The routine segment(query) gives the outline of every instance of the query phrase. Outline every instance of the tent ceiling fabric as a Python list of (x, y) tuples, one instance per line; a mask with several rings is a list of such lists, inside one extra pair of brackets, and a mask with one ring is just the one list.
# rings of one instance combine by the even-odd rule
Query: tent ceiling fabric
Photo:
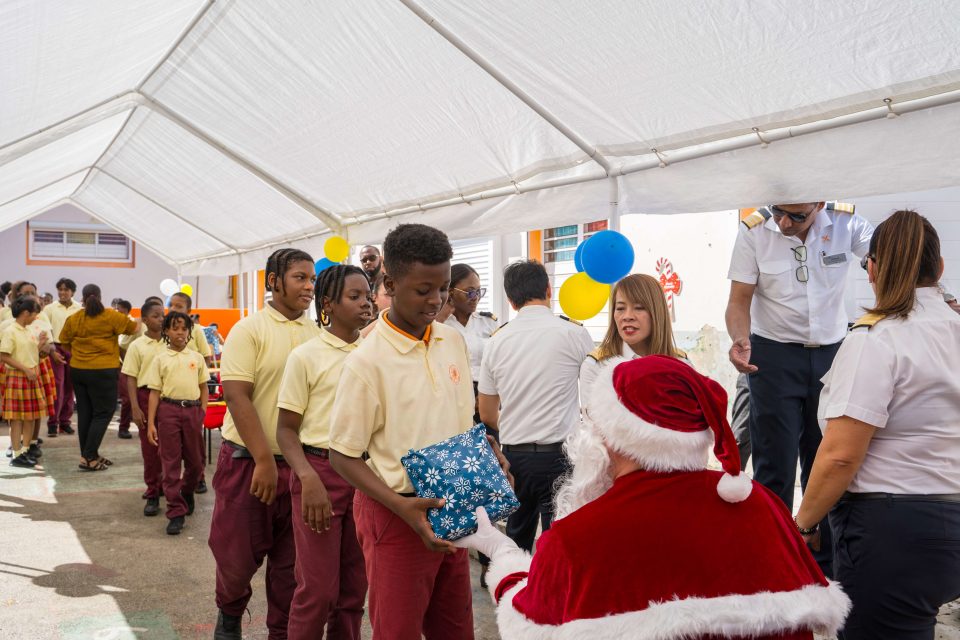
[[(368, 0), (318, 2), (266, 0), (146, 0), (123, 4), (107, 0), (0, 1), (0, 159), (0, 228), (15, 224), (66, 198), (191, 273), (230, 273), (258, 267), (274, 247), (291, 243), (317, 253), (330, 232), (346, 233), (352, 242), (377, 241), (398, 222), (422, 220), (459, 237), (501, 233), (607, 217), (615, 201), (619, 212), (679, 213), (781, 201), (919, 189), (955, 184), (960, 171), (960, 149), (955, 145), (960, 121), (960, 6), (949, 0), (837, 2), (619, 2)], [(113, 100), (128, 100), (103, 116), (89, 115)], [(886, 120), (885, 98), (906, 113)]]

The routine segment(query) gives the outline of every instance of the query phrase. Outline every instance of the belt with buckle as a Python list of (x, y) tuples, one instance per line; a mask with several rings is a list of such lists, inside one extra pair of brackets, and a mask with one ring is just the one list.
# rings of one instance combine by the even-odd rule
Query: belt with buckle
[(200, 400), (178, 400), (165, 397), (161, 397), (160, 400), (165, 403), (171, 404), (185, 408), (190, 407), (197, 407), (201, 406)]
[(882, 500), (906, 500), (936, 502), (943, 502), (960, 503), (960, 493), (948, 494), (897, 494), (878, 492), (865, 492), (859, 493), (849, 492), (845, 492), (841, 499), (851, 501)]
[(329, 459), (329, 450), (324, 448), (315, 447), (308, 445), (302, 445), (302, 448), (305, 453), (320, 457), (322, 458)]
[[(231, 457), (235, 459), (242, 459), (244, 458), (253, 459), (253, 456), (247, 448), (243, 446), (226, 439), (222, 440), (222, 444), (233, 450)], [(273, 454), (274, 461), (283, 462), (285, 461), (282, 455)]]
[(558, 441), (557, 443), (541, 444), (534, 443), (512, 444), (514, 445), (506, 444), (501, 445), (501, 449), (505, 452), (557, 453), (562, 451), (563, 443)]

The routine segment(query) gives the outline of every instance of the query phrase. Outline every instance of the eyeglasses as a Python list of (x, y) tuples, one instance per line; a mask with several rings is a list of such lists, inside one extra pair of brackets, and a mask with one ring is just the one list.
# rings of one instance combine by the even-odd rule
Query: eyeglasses
[(795, 274), (796, 277), (799, 282), (804, 283), (808, 282), (809, 278), (809, 271), (807, 265), (803, 263), (807, 262), (807, 249), (806, 245), (799, 245), (801, 246), (791, 248), (795, 259), (802, 264), (796, 269)]
[(868, 269), (868, 261), (872, 260), (875, 261), (875, 257), (868, 253), (861, 258), (860, 263), (861, 268), (865, 271), (869, 270)]
[(453, 287), (451, 287), (451, 290), (459, 292), (465, 295), (468, 300), (479, 300), (484, 297), (486, 292), (486, 288), (464, 290)]
[(779, 219), (785, 216), (789, 217), (793, 222), (802, 223), (806, 221), (813, 212), (812, 210), (804, 214), (789, 212), (776, 205), (769, 205), (769, 209), (771, 213), (775, 218)]

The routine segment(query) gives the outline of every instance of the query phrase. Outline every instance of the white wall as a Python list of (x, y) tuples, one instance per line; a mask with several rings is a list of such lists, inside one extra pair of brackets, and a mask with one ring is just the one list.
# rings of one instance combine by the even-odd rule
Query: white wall
[[(159, 282), (166, 278), (177, 279), (176, 269), (138, 243), (135, 249), (136, 264), (134, 268), (127, 268), (63, 266), (39, 266), (27, 264), (27, 224), (22, 223), (0, 233), (0, 280), (26, 280), (35, 282), (40, 293), (49, 292), (55, 296), (55, 282), (62, 277), (68, 277), (74, 280), (80, 288), (89, 283), (97, 284), (102, 288), (103, 297), (107, 302), (116, 297), (127, 299), (137, 308), (148, 295), (160, 295)], [(183, 277), (182, 282), (191, 284), (194, 290), (194, 303), (195, 307), (224, 308), (228, 306), (228, 278), (224, 277)], [(36, 217), (46, 222), (101, 222), (66, 203)]]

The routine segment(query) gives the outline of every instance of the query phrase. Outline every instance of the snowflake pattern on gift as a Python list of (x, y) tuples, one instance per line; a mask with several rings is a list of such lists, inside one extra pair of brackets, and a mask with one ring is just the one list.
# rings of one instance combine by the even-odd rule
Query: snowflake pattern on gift
[(401, 460), (418, 496), (445, 499), (444, 508), (428, 510), (427, 514), (432, 528), (440, 539), (455, 540), (476, 532), (475, 510), (479, 505), (485, 508), (492, 521), (503, 520), (520, 506), (486, 438), (485, 427), (481, 424), (464, 433), (422, 449), (409, 451)]

